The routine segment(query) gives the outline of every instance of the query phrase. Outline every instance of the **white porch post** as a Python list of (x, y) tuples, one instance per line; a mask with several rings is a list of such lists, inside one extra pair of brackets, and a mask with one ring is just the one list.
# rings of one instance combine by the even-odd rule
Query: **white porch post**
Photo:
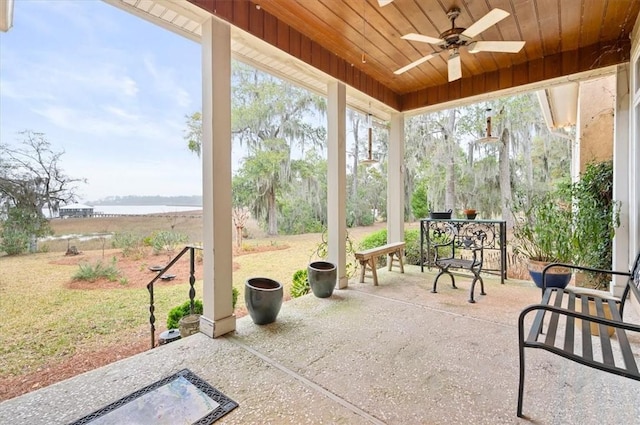
[(339, 82), (330, 82), (328, 86), (327, 124), (328, 132), (327, 203), (328, 229), (328, 261), (336, 264), (338, 278), (337, 287), (344, 290), (348, 285), (348, 279), (346, 275), (346, 246), (345, 242), (346, 234), (346, 88), (344, 84)]
[(404, 113), (393, 113), (391, 117), (390, 128), (387, 186), (387, 242), (399, 242), (404, 241), (404, 132)]
[(231, 53), (230, 28), (228, 24), (210, 17), (202, 25), (202, 149), (203, 197), (203, 312), (200, 321), (200, 331), (211, 337), (217, 337), (235, 330), (235, 319), (232, 306), (232, 241), (231, 204)]
[(637, 71), (640, 69), (640, 14), (636, 20), (631, 39), (632, 39), (630, 75), (630, 105), (631, 111), (630, 118), (630, 148), (629, 157), (630, 171), (629, 175), (630, 185), (630, 192), (629, 197), (630, 203), (629, 212), (630, 216), (629, 223), (629, 245), (630, 258), (634, 258), (640, 248), (640, 72)]
[[(616, 232), (613, 242), (613, 270), (629, 270), (629, 238), (630, 178), (630, 162), (631, 150), (629, 142), (629, 127), (630, 123), (629, 116), (630, 95), (629, 86), (629, 64), (622, 64), (617, 66), (616, 79), (616, 93), (614, 127), (613, 162), (613, 199), (620, 202), (620, 225)], [(614, 276), (610, 291), (617, 296), (621, 296), (624, 285), (627, 279), (621, 276)]]

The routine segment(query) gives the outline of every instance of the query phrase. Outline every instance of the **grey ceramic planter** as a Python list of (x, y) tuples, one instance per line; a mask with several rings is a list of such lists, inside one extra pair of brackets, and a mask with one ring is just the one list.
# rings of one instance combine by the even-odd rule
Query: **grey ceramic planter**
[(256, 277), (248, 279), (245, 283), (245, 303), (248, 311), (254, 323), (260, 325), (268, 324), (274, 322), (280, 310), (283, 300), (283, 288), (282, 284), (274, 280), (263, 277)]
[(308, 267), (308, 279), (310, 287), (315, 296), (321, 298), (326, 298), (331, 296), (336, 285), (337, 279), (337, 267), (332, 263), (324, 261), (317, 261), (309, 264)]

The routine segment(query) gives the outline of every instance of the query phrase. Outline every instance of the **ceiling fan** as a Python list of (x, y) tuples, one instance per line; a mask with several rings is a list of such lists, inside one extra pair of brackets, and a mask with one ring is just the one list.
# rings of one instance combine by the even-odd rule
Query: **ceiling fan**
[[(470, 53), (489, 52), (518, 53), (523, 47), (526, 41), (473, 41), (473, 38), (493, 25), (494, 25), (511, 14), (501, 9), (495, 8), (482, 17), (468, 28), (459, 28), (455, 26), (455, 20), (460, 14), (460, 9), (452, 8), (446, 13), (452, 25), (450, 29), (440, 34), (438, 38), (414, 33), (406, 34), (400, 38), (407, 40), (437, 44), (441, 51), (448, 51), (449, 55), (448, 62), (448, 81), (452, 82), (462, 77), (461, 62), (458, 48), (467, 47)], [(425, 62), (438, 55), (440, 53), (434, 53), (423, 57), (395, 71), (395, 75), (401, 74)], [(391, 2), (387, 0), (379, 0), (381, 4)]]

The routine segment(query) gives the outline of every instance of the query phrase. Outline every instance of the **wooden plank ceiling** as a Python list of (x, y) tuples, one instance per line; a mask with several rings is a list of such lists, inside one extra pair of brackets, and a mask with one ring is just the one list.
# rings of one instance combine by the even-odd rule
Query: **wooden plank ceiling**
[[(630, 49), (629, 37), (640, 9), (639, 0), (395, 0), (382, 8), (376, 0), (188, 0), (200, 7), (398, 110), (407, 111), (435, 104), (600, 68), (629, 61)], [(459, 8), (461, 13), (456, 20), (456, 27), (467, 28), (497, 7), (511, 14), (472, 39), (479, 41), (525, 41), (525, 47), (518, 53), (469, 53), (466, 47), (460, 48), (463, 78), (448, 83), (447, 70), (447, 53), (434, 44), (403, 40), (401, 36), (412, 32), (435, 37), (452, 27), (446, 12), (453, 7)], [(437, 56), (398, 76), (394, 71), (429, 54)]]

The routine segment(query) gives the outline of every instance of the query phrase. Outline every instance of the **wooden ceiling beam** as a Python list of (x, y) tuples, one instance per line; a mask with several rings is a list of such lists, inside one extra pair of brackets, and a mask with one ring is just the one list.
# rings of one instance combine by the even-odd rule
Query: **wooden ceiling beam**
[(579, 49), (556, 54), (483, 74), (470, 77), (465, 77), (457, 82), (442, 85), (408, 93), (402, 96), (401, 111), (409, 111), (475, 96), (561, 77), (627, 62), (629, 61), (631, 44), (629, 39), (622, 39), (614, 43), (599, 43)]

